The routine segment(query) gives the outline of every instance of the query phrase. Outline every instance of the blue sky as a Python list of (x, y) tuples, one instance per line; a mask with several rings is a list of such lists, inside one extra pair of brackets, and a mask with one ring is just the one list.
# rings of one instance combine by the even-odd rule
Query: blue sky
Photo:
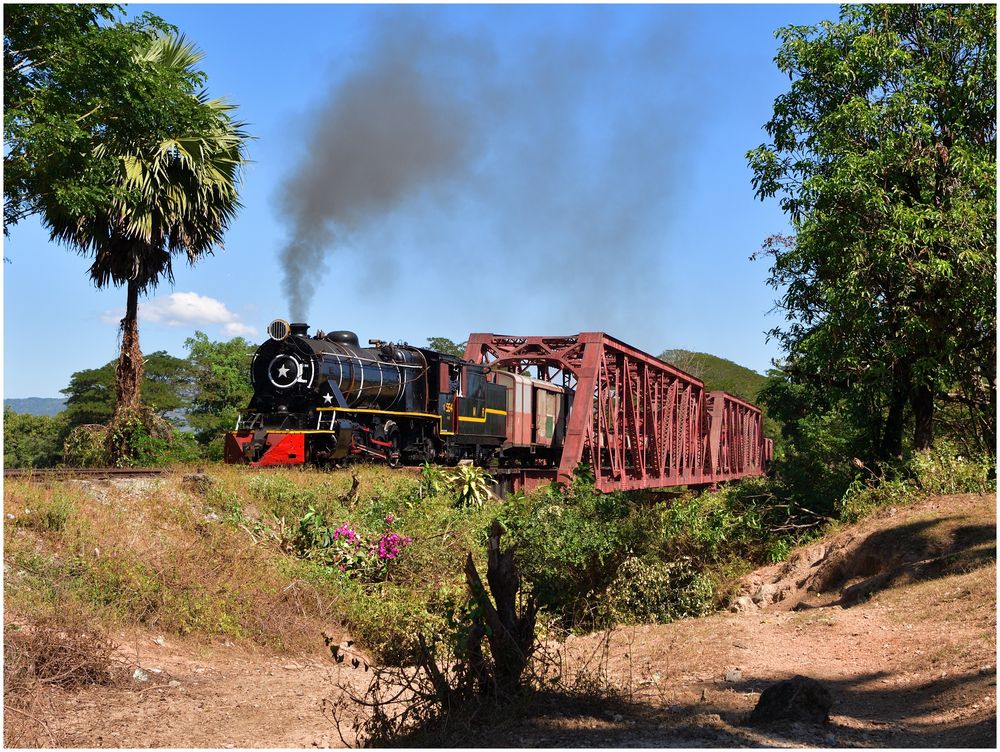
[[(242, 196), (245, 207), (227, 234), (226, 247), (192, 268), (178, 264), (174, 286), (163, 285), (140, 304), (142, 350), (185, 355), (183, 341), (198, 329), (217, 340), (240, 334), (259, 342), (270, 319), (290, 317), (292, 305), (281, 254), (291, 241), (305, 236), (313, 249), (302, 262), (316, 290), (299, 306), (314, 329), (352, 329), (361, 337), (424, 344), (431, 335), (463, 341), (472, 330), (514, 334), (562, 334), (599, 329), (655, 354), (669, 347), (711, 352), (763, 372), (780, 352), (764, 335), (777, 322), (765, 262), (748, 260), (766, 236), (789, 229), (776, 203), (755, 200), (744, 153), (766, 139), (761, 128), (789, 81), (774, 68), (775, 28), (836, 18), (836, 5), (517, 6), (132, 5), (130, 13), (148, 9), (176, 25), (204, 51), (209, 93), (233, 100), (253, 136)], [(74, 371), (101, 365), (117, 356), (117, 320), (124, 305), (123, 289), (96, 290), (86, 278), (87, 260), (50, 242), (36, 220), (25, 220), (4, 241), (4, 397), (57, 396)], [(412, 137), (412, 150), (396, 152), (395, 143)]]

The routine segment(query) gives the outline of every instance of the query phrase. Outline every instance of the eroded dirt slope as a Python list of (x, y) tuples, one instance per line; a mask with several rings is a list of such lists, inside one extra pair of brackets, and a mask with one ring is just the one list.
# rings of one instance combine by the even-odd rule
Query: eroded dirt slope
[[(786, 563), (755, 572), (744, 580), (742, 596), (731, 612), (671, 624), (620, 629), (611, 634), (572, 639), (563, 647), (570, 664), (601, 671), (613, 682), (631, 689), (633, 704), (581, 703), (556, 694), (537, 704), (535, 717), (515, 724), (501, 721), (490, 739), (467, 739), (467, 746), (841, 746), (996, 747), (996, 621), (995, 500), (992, 496), (965, 495), (930, 499), (911, 507), (892, 509), (798, 551)], [(45, 746), (102, 747), (298, 747), (342, 745), (336, 730), (323, 712), (322, 701), (337, 692), (336, 681), (362, 683), (366, 674), (331, 664), (319, 634), (312, 654), (292, 656), (258, 653), (230, 644), (205, 645), (143, 633), (121, 636), (129, 659), (147, 671), (150, 680), (125, 688), (49, 693), (34, 711), (40, 725), (36, 742)], [(800, 673), (826, 684), (835, 699), (831, 723), (819, 726), (789, 724), (763, 729), (742, 724), (766, 685)]]

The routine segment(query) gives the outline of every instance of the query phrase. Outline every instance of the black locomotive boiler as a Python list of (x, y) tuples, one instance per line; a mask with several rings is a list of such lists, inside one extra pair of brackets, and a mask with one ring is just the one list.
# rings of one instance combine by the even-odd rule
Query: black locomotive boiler
[(276, 320), (267, 327), (270, 338), (256, 350), (251, 363), (252, 399), (226, 440), (225, 461), (258, 465), (328, 464), (354, 458), (369, 457), (396, 465), (406, 462), (440, 461), (451, 464), (467, 458), (484, 465), (498, 452), (507, 435), (507, 388), (487, 380), (486, 367), (429, 349), (370, 340), (370, 347), (361, 347), (356, 334), (345, 331), (308, 335), (309, 325)]

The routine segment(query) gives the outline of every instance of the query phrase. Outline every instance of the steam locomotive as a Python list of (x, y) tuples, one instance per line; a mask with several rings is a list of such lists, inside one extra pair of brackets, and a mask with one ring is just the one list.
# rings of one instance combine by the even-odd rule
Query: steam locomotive
[(772, 442), (763, 435), (762, 410), (732, 394), (706, 390), (702, 381), (601, 332), (558, 337), (471, 334), (465, 360), (430, 349), (374, 340), (362, 348), (355, 333), (344, 331), (309, 334), (308, 324), (276, 320), (268, 328), (269, 337), (251, 359), (252, 400), (226, 439), (225, 461), (260, 466), (313, 464), (322, 466), (365, 457), (393, 465), (428, 462), (455, 464), (463, 460), (504, 468), (492, 473), (525, 490), (570, 476), (581, 462), (594, 470), (596, 487), (603, 491), (686, 486), (698, 487), (763, 474), (772, 455)]
[[(309, 325), (276, 320), (267, 327), (270, 338), (258, 348), (251, 361), (251, 379), (255, 394), (226, 440), (225, 461), (258, 465), (330, 464), (353, 458), (372, 458), (393, 465), (439, 461), (450, 465), (466, 459), (484, 466), (497, 456), (509, 462), (520, 450), (544, 458), (557, 436), (557, 414), (565, 419), (563, 388), (545, 384), (546, 394), (553, 394), (551, 410), (538, 437), (524, 437), (516, 445), (508, 441), (508, 403), (512, 396), (508, 386), (487, 377), (487, 368), (429, 349), (371, 339), (368, 347), (361, 347), (356, 333), (344, 331), (308, 333)], [(508, 374), (508, 380), (526, 378)]]

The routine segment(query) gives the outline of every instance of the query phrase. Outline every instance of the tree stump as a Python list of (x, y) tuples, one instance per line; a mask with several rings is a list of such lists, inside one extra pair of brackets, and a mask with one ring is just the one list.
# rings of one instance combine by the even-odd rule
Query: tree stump
[[(534, 631), (538, 606), (531, 597), (526, 600), (518, 616), (517, 603), (520, 581), (514, 561), (512, 548), (501, 552), (500, 543), (503, 529), (497, 520), (492, 523), (488, 544), (487, 579), (490, 595), (486, 591), (470, 553), (467, 557), (465, 568), (466, 580), (477, 607), (466, 645), (470, 667), (482, 692), (492, 694), (499, 698), (511, 696), (520, 688), (523, 674), (534, 649)], [(488, 640), (492, 662), (492, 668), (487, 662), (482, 649), (482, 641), (485, 636)]]

